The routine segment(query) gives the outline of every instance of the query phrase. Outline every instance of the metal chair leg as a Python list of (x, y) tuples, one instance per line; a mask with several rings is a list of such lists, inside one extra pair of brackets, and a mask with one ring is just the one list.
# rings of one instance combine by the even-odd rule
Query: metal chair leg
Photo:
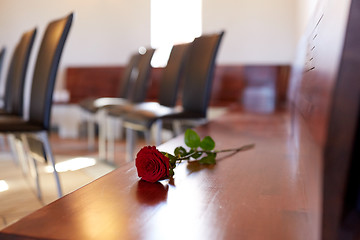
[(173, 132), (175, 135), (176, 136), (180, 135), (182, 131), (181, 125), (181, 121), (179, 120), (174, 120), (173, 122), (172, 120), (173, 128)]
[(55, 167), (55, 160), (53, 156), (52, 152), (46, 131), (41, 131), (43, 132), (38, 133), (38, 135), (42, 141), (44, 145), (44, 148), (47, 159), (51, 164), (54, 170), (54, 175), (57, 187), (58, 196), (61, 197), (63, 196), (62, 190), (58, 173)]
[[(30, 149), (26, 134), (21, 134), (21, 140), (23, 147), (24, 151), (25, 149), (26, 154), (24, 155), (26, 159), (29, 164), (30, 175), (35, 179), (36, 190), (38, 199), (41, 200), (42, 200), (42, 193), (40, 183), (39, 174), (36, 159), (33, 158), (30, 153)], [(32, 166), (31, 164), (32, 162)]]
[(155, 123), (154, 125), (155, 129), (155, 142), (156, 146), (159, 146), (161, 144), (162, 140), (162, 119), (158, 119)]
[(0, 135), (0, 150), (3, 151), (5, 150), (5, 138), (4, 140), (5, 136), (4, 135)]
[(95, 148), (95, 123), (94, 119), (90, 119), (90, 117), (87, 121), (87, 127), (88, 143), (88, 149), (90, 150), (94, 150)]
[(120, 140), (122, 140), (124, 136), (124, 134), (123, 119), (120, 117), (116, 119), (116, 131), (118, 134), (117, 138)]
[(42, 194), (41, 190), (40, 181), (38, 169), (36, 160), (33, 158), (32, 157), (32, 161), (34, 168), (35, 174), (34, 178), (35, 178), (36, 187), (37, 191), (37, 196), (39, 200), (42, 200)]
[(126, 128), (126, 162), (130, 162), (130, 161), (134, 160), (134, 151), (136, 140), (136, 132), (133, 130), (129, 128)]
[(19, 166), (20, 162), (17, 150), (15, 137), (13, 134), (7, 134), (7, 141), (10, 149), (11, 155), (12, 153), (12, 158), (17, 166), (18, 164)]
[(151, 135), (150, 130), (145, 130), (144, 133), (144, 137), (147, 145), (151, 145)]
[(99, 160), (103, 161), (107, 161), (106, 148), (106, 135), (107, 127), (106, 116), (106, 112), (102, 110), (102, 111), (99, 112), (99, 150), (98, 148), (99, 154)]
[(107, 133), (106, 135), (107, 141), (106, 140), (107, 147), (107, 160), (111, 163), (113, 164), (114, 163), (115, 153), (115, 139), (114, 126), (116, 122), (116, 120), (110, 117), (104, 120), (108, 123), (106, 124), (107, 130), (106, 128)]
[(19, 162), (23, 174), (25, 175), (29, 173), (30, 169), (29, 162), (28, 164), (27, 158), (23, 144), (20, 138), (19, 140), (16, 136), (12, 135), (11, 138), (13, 142), (15, 147), (16, 157), (14, 157), (18, 160), (18, 164)]

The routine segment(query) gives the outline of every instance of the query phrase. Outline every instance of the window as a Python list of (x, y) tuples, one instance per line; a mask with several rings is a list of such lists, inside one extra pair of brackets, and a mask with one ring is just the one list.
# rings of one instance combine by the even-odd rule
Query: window
[(152, 48), (156, 48), (157, 50), (152, 60), (152, 67), (160, 67), (165, 66), (172, 47), (175, 44), (190, 42), (196, 37), (201, 36), (202, 26), (202, 17), (201, 13), (202, 9), (202, 0), (151, 0), (151, 44)]

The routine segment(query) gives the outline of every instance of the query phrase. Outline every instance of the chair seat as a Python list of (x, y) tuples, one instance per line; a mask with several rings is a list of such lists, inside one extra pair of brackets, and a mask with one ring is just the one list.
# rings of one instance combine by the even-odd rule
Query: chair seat
[(131, 102), (126, 100), (127, 99), (120, 99), (122, 98), (116, 99), (117, 98), (113, 99), (106, 99), (102, 102), (99, 103), (104, 104), (105, 104), (105, 107), (103, 108), (107, 108), (108, 113), (110, 116), (114, 116), (116, 117), (120, 116), (125, 113), (133, 111), (137, 104)]
[(0, 116), (0, 132), (26, 132), (41, 131), (45, 129), (39, 124), (32, 123), (25, 120), (17, 116), (9, 115), (5, 116)]
[(86, 111), (93, 113), (94, 113), (98, 110), (97, 109), (94, 105), (94, 100), (95, 102), (96, 98), (88, 98), (83, 100), (78, 103), (80, 107)]
[(125, 107), (128, 105), (132, 105), (132, 103), (126, 99), (122, 98), (112, 98), (106, 97), (108, 98), (100, 98), (95, 101), (94, 102), (94, 107), (98, 108), (115, 107), (119, 106), (121, 107)]
[(131, 105), (131, 103), (127, 100), (122, 98), (104, 97), (102, 98), (98, 98), (86, 99), (80, 102), (79, 105), (85, 110), (92, 113), (96, 113), (99, 109), (114, 107), (114, 108), (119, 107), (119, 108), (126, 107), (126, 105)]
[[(137, 104), (134, 110), (124, 115), (124, 123), (126, 127), (130, 125), (133, 127), (140, 129), (140, 125), (144, 126), (145, 128), (150, 129), (151, 125), (158, 119), (189, 119), (202, 118), (206, 116), (205, 114), (201, 114), (197, 112), (191, 112), (183, 111), (182, 107), (179, 106), (174, 108), (161, 105), (156, 102), (144, 102), (146, 103)], [(135, 125), (139, 125), (138, 127), (135, 127)]]

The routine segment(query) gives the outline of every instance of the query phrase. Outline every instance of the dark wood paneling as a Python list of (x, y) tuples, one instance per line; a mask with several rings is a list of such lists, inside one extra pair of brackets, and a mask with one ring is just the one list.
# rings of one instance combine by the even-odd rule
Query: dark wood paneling
[(244, 71), (244, 67), (235, 65), (231, 66), (227, 66), (221, 65), (223, 66), (217, 66), (214, 72), (214, 77), (211, 97), (210, 104), (213, 105), (221, 105), (229, 103), (241, 103), (242, 99), (242, 93), (245, 87), (247, 81), (245, 77)]
[[(329, 111), (329, 118), (327, 138), (325, 147), (324, 180), (324, 190), (323, 215), (324, 223), (323, 228), (324, 238), (328, 239), (335, 235), (339, 239), (360, 239), (360, 185), (359, 150), (360, 94), (360, 34), (359, 30), (360, 16), (360, 1), (353, 0), (345, 2), (350, 5), (350, 10), (344, 7), (342, 12), (338, 11), (340, 3), (332, 4), (332, 10), (331, 15), (324, 19), (330, 22), (332, 18), (336, 17), (339, 23), (345, 22), (343, 29), (345, 33), (340, 45), (341, 49), (339, 58), (340, 62), (338, 67), (338, 71), (335, 76), (335, 86), (333, 91), (332, 106)], [(330, 33), (334, 30), (327, 29)]]
[(111, 66), (106, 66), (102, 67), (94, 66), (92, 67), (71, 67), (67, 68), (66, 73), (66, 88), (70, 94), (70, 103), (77, 103), (82, 100), (89, 97), (109, 97), (116, 96), (118, 92), (119, 86), (119, 80), (125, 67)]
[[(242, 102), (242, 94), (246, 86), (251, 85), (255, 83), (262, 84), (272, 83), (276, 92), (277, 96), (276, 100), (278, 105), (286, 102), (287, 87), (290, 68), (289, 66), (252, 66), (230, 65), (218, 65), (215, 70), (210, 105), (225, 105)], [(121, 80), (120, 76), (124, 68), (123, 66), (113, 67), (97, 67), (71, 67), (67, 69), (66, 82), (66, 87), (70, 93), (70, 103), (76, 103), (85, 98), (90, 97), (116, 96), (119, 86)], [(162, 68), (155, 68), (151, 70), (150, 85), (147, 96), (147, 100), (156, 101), (158, 96), (159, 82), (162, 72)], [(259, 75), (261, 78), (261, 83), (259, 83)]]
[[(295, 107), (293, 111), (293, 133), (296, 137), (300, 155), (309, 156), (302, 162), (306, 173), (305, 190), (309, 195), (314, 192), (321, 196), (319, 201), (310, 200), (310, 207), (315, 216), (316, 224), (321, 222), (319, 238), (324, 239), (360, 239), (359, 222), (359, 208), (358, 204), (360, 200), (359, 175), (358, 163), (359, 159), (355, 159), (355, 149), (358, 148), (356, 141), (356, 134), (358, 130), (360, 97), (360, 35), (359, 31), (360, 13), (360, 2), (353, 0), (342, 1), (324, 0), (319, 2), (317, 10), (307, 32), (307, 38), (302, 47), (302, 52), (305, 60), (294, 67), (303, 70), (293, 77), (291, 87), (291, 101)], [(357, 172), (352, 177), (348, 174), (352, 171)], [(352, 199), (348, 201), (346, 197), (350, 194)]]

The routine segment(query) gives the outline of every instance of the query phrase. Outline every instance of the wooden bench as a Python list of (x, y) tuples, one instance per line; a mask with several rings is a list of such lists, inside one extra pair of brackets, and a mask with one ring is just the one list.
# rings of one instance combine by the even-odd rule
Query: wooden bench
[[(360, 21), (360, 1), (320, 1), (311, 27), (299, 50), (300, 55), (292, 75), (289, 98), (289, 109), (271, 114), (257, 114), (243, 111), (241, 107), (233, 107), (223, 116), (196, 129), (201, 136), (210, 135), (215, 139), (217, 149), (229, 148), (251, 143), (256, 143), (255, 149), (230, 155), (219, 155), (217, 164), (213, 166), (202, 166), (195, 163), (182, 163), (175, 169), (175, 182), (171, 184), (166, 181), (154, 184), (139, 181), (133, 161), (82, 188), (36, 211), (0, 232), (0, 239), (42, 238), (47, 239), (235, 239), (359, 239), (358, 203), (359, 199), (359, 152), (358, 148), (359, 124), (360, 33), (357, 26)], [(159, 150), (170, 151), (184, 143), (182, 135), (160, 146)]]

